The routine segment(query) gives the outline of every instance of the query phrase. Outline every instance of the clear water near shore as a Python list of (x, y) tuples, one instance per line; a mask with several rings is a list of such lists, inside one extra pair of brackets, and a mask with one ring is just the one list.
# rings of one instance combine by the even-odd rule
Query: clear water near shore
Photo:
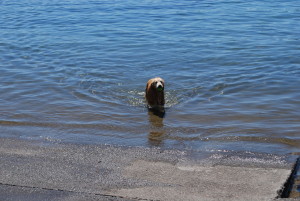
[[(300, 78), (300, 5), (298, 1), (205, 1), (163, 1), (159, 0), (133, 1), (95, 1), (89, 0), (67, 1), (42, 1), (26, 0), (24, 1), (1, 1), (0, 6), (0, 137), (10, 137), (81, 143), (111, 144), (135, 146), (153, 146), (178, 148), (255, 151), (269, 153), (299, 153), (300, 141)], [(162, 119), (147, 111), (144, 99), (144, 91), (146, 80), (155, 76), (160, 76), (166, 80), (166, 116)]]

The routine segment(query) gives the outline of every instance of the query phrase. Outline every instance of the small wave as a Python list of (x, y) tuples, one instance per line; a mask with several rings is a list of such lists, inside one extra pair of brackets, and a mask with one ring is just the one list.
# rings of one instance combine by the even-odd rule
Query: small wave
[[(145, 93), (144, 91), (136, 90), (128, 90), (124, 95), (124, 97), (126, 97), (127, 104), (128, 104), (131, 106), (142, 107), (146, 107)], [(174, 91), (167, 91), (169, 92), (165, 92), (165, 106), (166, 108), (170, 108), (178, 104), (179, 104), (179, 100), (178, 95), (179, 94)]]
[[(198, 88), (178, 90), (170, 90), (165, 92), (165, 107), (167, 108), (171, 108), (176, 106), (200, 94), (200, 89), (203, 87), (199, 88), (198, 86)], [(131, 106), (145, 107), (146, 106), (145, 93), (144, 91), (138, 90), (129, 90), (127, 91), (123, 91), (123, 98), (127, 99), (127, 103)]]
[(178, 94), (172, 91), (168, 92), (166, 92), (165, 95), (166, 102), (165, 105), (166, 108), (170, 108), (179, 104), (180, 103), (179, 99)]

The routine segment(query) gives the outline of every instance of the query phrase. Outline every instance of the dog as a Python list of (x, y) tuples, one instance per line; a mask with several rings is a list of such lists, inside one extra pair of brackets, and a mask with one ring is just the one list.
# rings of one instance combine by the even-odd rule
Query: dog
[(150, 79), (147, 83), (145, 92), (145, 96), (149, 109), (151, 109), (159, 112), (163, 112), (164, 114), (164, 106), (165, 102), (164, 93), (164, 81), (162, 78), (158, 77)]

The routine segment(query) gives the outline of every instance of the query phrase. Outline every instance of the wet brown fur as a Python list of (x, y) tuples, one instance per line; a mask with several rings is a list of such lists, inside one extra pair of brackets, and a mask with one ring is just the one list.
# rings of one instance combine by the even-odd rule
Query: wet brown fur
[(163, 107), (165, 103), (164, 92), (164, 90), (160, 91), (157, 90), (154, 84), (156, 82), (161, 82), (164, 88), (164, 80), (161, 78), (157, 77), (150, 79), (147, 83), (145, 92), (145, 97), (148, 104), (151, 108), (154, 108)]

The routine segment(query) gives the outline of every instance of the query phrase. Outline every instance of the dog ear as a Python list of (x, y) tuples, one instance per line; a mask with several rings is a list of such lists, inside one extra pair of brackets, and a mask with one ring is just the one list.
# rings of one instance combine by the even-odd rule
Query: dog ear
[(158, 95), (157, 93), (156, 86), (156, 81), (158, 80), (154, 79), (150, 79), (147, 83), (146, 90), (146, 97), (147, 101), (150, 106), (157, 105), (158, 105), (160, 101), (158, 100), (161, 99)]
[(165, 83), (165, 82), (162, 78), (161, 81), (164, 87)]
[(149, 80), (146, 85), (146, 93), (149, 91), (152, 84), (152, 82), (153, 81)]

